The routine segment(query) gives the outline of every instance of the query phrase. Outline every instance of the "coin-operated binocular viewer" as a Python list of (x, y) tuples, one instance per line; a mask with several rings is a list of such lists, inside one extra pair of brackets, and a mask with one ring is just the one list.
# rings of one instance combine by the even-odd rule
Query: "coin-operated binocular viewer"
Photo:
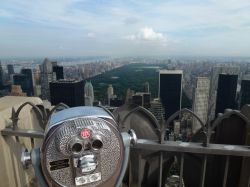
[(30, 153), (24, 152), (22, 157), (22, 161), (24, 165), (31, 163), (34, 168), (37, 179), (41, 187), (49, 186), (50, 187), (86, 187), (106, 187), (121, 186), (122, 181), (127, 166), (129, 154), (129, 147), (136, 142), (136, 137), (132, 129), (127, 133), (120, 133), (116, 122), (110, 113), (102, 108), (96, 107), (77, 107), (63, 110), (52, 115), (46, 129), (42, 146), (40, 149), (33, 149)]

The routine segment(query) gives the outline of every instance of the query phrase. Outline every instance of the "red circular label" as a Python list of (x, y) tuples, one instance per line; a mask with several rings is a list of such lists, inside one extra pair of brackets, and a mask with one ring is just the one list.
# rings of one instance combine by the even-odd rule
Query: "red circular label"
[(86, 129), (82, 129), (81, 133), (81, 137), (85, 139), (88, 138), (92, 137), (91, 136), (91, 131), (89, 129), (85, 128)]

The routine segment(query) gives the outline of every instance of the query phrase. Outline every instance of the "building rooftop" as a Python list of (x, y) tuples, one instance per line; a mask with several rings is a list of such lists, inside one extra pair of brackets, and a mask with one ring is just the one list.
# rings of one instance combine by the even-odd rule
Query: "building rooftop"
[(80, 80), (70, 79), (60, 79), (52, 82), (53, 83), (75, 83), (80, 82)]
[(183, 70), (160, 70), (160, 72), (159, 70), (160, 74), (183, 74)]

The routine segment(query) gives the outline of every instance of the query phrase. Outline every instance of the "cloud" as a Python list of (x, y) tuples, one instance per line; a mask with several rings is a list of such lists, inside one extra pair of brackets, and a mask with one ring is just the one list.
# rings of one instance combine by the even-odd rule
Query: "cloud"
[[(140, 1), (136, 0), (124, 1), (109, 0), (104, 3), (98, 3), (92, 0), (49, 0), (37, 1), (33, 3), (29, 0), (8, 0), (6, 1), (1, 1), (0, 16), (1, 21), (0, 28), (0, 34), (1, 38), (0, 47), (0, 55), (11, 54), (15, 57), (15, 53), (20, 54), (23, 49), (27, 49), (25, 55), (30, 55), (30, 50), (47, 52), (52, 54), (57, 52), (58, 47), (50, 45), (51, 49), (46, 47), (42, 50), (35, 49), (29, 46), (37, 46), (37, 43), (44, 43), (45, 47), (48, 42), (57, 44), (59, 43), (65, 47), (70, 48), (67, 52), (73, 54), (77, 53), (81, 55), (83, 50), (87, 55), (87, 50), (98, 55), (104, 51), (112, 51), (113, 54), (121, 54), (129, 48), (141, 54), (146, 53), (158, 54), (161, 49), (163, 54), (175, 49), (176, 53), (182, 54), (187, 51), (191, 54), (195, 51), (199, 51), (198, 53), (210, 52), (212, 54), (231, 54), (231, 51), (241, 50), (243, 55), (249, 55), (249, 47), (250, 39), (249, 35), (250, 27), (250, 0), (208, 0), (202, 1), (192, 0), (188, 1), (178, 0), (160, 0), (156, 2), (150, 0)], [(6, 44), (13, 50), (7, 50)], [(168, 48), (163, 48), (164, 45), (172, 46)], [(68, 47), (72, 42), (72, 48)], [(106, 47), (109, 43), (109, 49)], [(63, 56), (64, 52), (60, 51)]]
[(127, 25), (131, 25), (136, 24), (140, 21), (136, 18), (134, 17), (129, 17), (125, 19), (124, 18), (124, 23)]
[(12, 16), (11, 12), (5, 10), (1, 10), (0, 8), (0, 17), (12, 17)]
[(65, 49), (63, 45), (59, 45), (58, 47), (60, 50), (64, 50)]
[(138, 36), (140, 37), (138, 38), (140, 38), (147, 41), (165, 41), (165, 38), (162, 33), (158, 33), (153, 30), (152, 28), (146, 27), (144, 28), (142, 28)]
[(95, 38), (96, 37), (95, 33), (91, 32), (89, 32), (88, 34), (87, 32), (87, 37), (90, 38)]
[(166, 38), (162, 33), (154, 31), (152, 28), (148, 27), (145, 27), (141, 29), (140, 30), (137, 34), (134, 34), (125, 36), (125, 39), (133, 41), (144, 41), (157, 42), (166, 43), (167, 39)]

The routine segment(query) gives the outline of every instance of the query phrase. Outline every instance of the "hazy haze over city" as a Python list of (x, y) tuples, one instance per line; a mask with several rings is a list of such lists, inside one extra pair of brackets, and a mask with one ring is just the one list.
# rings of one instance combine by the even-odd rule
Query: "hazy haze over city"
[(202, 1), (194, 0), (185, 1), (181, 0), (155, 1), (138, 1), (134, 0), (126, 1), (112, 0), (108, 1), (102, 0), (98, 1), (86, 0), (46, 0), (40, 1), (20, 0), (8, 0), (0, 2), (0, 56), (4, 57), (39, 56), (75, 56), (96, 55), (119, 56), (148, 55), (186, 55), (209, 56), (249, 56), (250, 38), (249, 34), (250, 30), (250, 0), (206, 0)]

